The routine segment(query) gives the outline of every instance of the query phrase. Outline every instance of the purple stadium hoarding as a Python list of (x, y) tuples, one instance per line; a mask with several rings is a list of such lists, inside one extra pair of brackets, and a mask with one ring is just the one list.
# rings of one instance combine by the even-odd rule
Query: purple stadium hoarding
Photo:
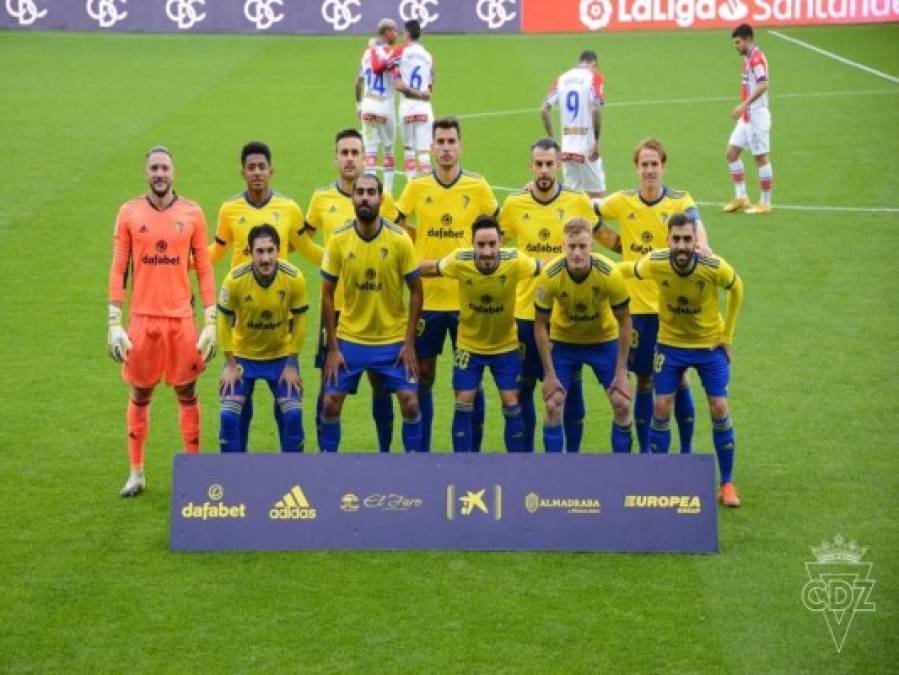
[(178, 551), (270, 550), (526, 550), (712, 553), (718, 550), (714, 457), (710, 455), (529, 455), (377, 454), (328, 454), (175, 455), (171, 514), (171, 549)]
[(521, 25), (520, 0), (0, 0), (0, 27), (45, 30), (114, 31), (164, 33), (192, 32), (199, 33), (235, 33), (374, 34), (378, 20), (387, 17), (400, 21), (418, 19), (426, 33), (519, 32)]

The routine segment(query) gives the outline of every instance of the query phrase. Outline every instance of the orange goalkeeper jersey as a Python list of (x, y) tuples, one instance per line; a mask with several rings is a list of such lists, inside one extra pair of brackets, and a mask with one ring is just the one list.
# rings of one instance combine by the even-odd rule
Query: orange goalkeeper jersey
[(132, 291), (130, 305), (130, 315), (174, 317), (190, 317), (194, 315), (191, 286), (188, 274), (191, 255), (194, 259), (203, 307), (215, 304), (215, 282), (213, 269), (208, 257), (206, 224), (204, 214), (198, 205), (176, 195), (171, 204), (158, 211), (145, 195), (131, 200), (121, 207), (117, 219), (114, 238), (114, 252), (109, 281), (109, 301), (124, 302), (129, 262), (132, 267)]

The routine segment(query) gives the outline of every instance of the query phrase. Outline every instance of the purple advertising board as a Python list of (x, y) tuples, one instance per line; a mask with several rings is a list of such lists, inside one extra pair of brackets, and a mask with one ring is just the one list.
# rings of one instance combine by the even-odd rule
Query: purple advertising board
[(380, 18), (393, 18), (398, 24), (411, 19), (419, 20), (425, 33), (460, 33), (519, 32), (521, 25), (521, 0), (4, 0), (0, 7), (0, 28), (48, 30), (111, 31), (164, 33), (239, 33), (374, 34)]
[(175, 455), (171, 513), (171, 549), (178, 551), (275, 550), (526, 550), (712, 553), (718, 551), (714, 456), (710, 455), (531, 455), (361, 454), (325, 454)]

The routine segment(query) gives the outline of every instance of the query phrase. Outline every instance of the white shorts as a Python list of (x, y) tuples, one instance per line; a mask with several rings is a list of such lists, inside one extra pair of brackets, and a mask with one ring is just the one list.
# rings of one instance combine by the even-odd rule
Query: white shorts
[(770, 153), (770, 139), (771, 117), (770, 112), (766, 107), (751, 112), (751, 117), (748, 123), (741, 118), (736, 124), (728, 142), (730, 146), (748, 149), (754, 157)]
[(392, 149), (395, 141), (396, 131), (396, 119), (394, 114), (390, 113), (384, 115), (371, 113), (363, 111), (361, 114), (362, 122), (362, 131), (366, 152), (376, 152), (379, 146)]
[(581, 161), (563, 161), (562, 165), (563, 171), (563, 184), (565, 188), (575, 191), (588, 192), (605, 192), (605, 180), (602, 159), (600, 158), (594, 161), (587, 160)]
[(400, 102), (399, 115), (401, 122), (401, 130), (404, 146), (419, 152), (429, 152), (431, 147), (433, 115), (429, 103), (422, 106), (420, 102), (404, 101)]

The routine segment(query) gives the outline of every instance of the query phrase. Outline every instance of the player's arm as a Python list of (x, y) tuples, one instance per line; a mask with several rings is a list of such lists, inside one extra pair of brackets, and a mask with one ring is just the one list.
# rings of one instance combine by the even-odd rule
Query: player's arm
[(632, 323), (628, 299), (613, 307), (613, 313), (619, 325), (618, 346), (614, 378), (608, 392), (616, 392), (630, 400), (631, 396), (627, 365), (628, 357), (632, 339)]
[(743, 297), (743, 284), (741, 278), (731, 269), (733, 273), (732, 279), (728, 284), (724, 286), (727, 292), (727, 313), (725, 319), (724, 331), (721, 340), (729, 359), (731, 359), (731, 347), (735, 330), (736, 321), (742, 305)]
[(308, 231), (304, 225), (301, 229), (292, 229), (290, 235), (290, 245), (304, 258), (316, 266), (320, 266), (324, 255), (324, 249), (312, 240), (312, 234), (315, 230)]
[(552, 84), (542, 105), (540, 113), (544, 128), (548, 137), (555, 138), (552, 124), (551, 111), (558, 98), (557, 80)]
[(216, 325), (218, 335), (225, 362), (219, 384), (219, 394), (223, 398), (234, 394), (236, 384), (240, 381), (240, 371), (233, 350), (233, 328), (236, 317), (236, 300), (231, 297), (229, 285), (230, 273), (222, 287), (218, 298)]
[(411, 99), (426, 101), (430, 100), (430, 95), (429, 91), (421, 91), (412, 88), (407, 85), (397, 73), (395, 79), (394, 86), (396, 90), (408, 98)]
[(594, 101), (592, 105), (592, 116), (594, 139), (594, 145), (589, 158), (592, 162), (600, 157), (600, 137), (602, 121), (602, 107), (600, 101)]
[(397, 213), (395, 222), (405, 230), (413, 242), (416, 240), (416, 228), (409, 223), (409, 216), (414, 215), (414, 203), (415, 195), (413, 191), (413, 182), (407, 182), (399, 199), (394, 204)]
[(208, 251), (208, 255), (211, 263), (216, 264), (225, 257), (228, 248), (231, 244), (232, 240), (232, 233), (230, 225), (225, 213), (225, 205), (223, 204), (219, 211), (215, 235), (212, 243), (209, 244)]
[(345, 360), (339, 349), (336, 337), (336, 317), (334, 305), (334, 296), (337, 282), (337, 278), (328, 276), (322, 270), (321, 294), (321, 312), (325, 327), (327, 352), (323, 373), (324, 384), (336, 383), (339, 370), (347, 368)]
[(201, 330), (196, 346), (197, 350), (201, 353), (205, 362), (209, 362), (215, 356), (216, 346), (216, 306), (215, 281), (214, 272), (207, 248), (206, 223), (202, 211), (197, 207), (196, 219), (192, 234), (191, 246), (204, 314), (204, 326)]
[(439, 267), (440, 260), (432, 259), (430, 260), (422, 260), (419, 265), (420, 275), (423, 277), (433, 277), (442, 276)]
[(122, 305), (124, 300), (127, 281), (127, 273), (131, 252), (131, 235), (126, 223), (126, 213), (124, 207), (119, 213), (116, 223), (114, 237), (113, 257), (110, 270), (108, 290), (108, 348), (110, 356), (117, 362), (124, 362), (133, 345), (122, 325)]
[(302, 383), (299, 372), (298, 356), (306, 335), (308, 302), (306, 295), (305, 280), (302, 280), (301, 286), (290, 310), (290, 333), (289, 352), (283, 369), (278, 381), (287, 385), (288, 397), (293, 389), (299, 395), (302, 391)]
[(399, 358), (404, 364), (407, 379), (418, 379), (418, 365), (415, 350), (415, 339), (423, 305), (423, 285), (417, 269), (411, 273), (405, 275), (406, 283), (410, 293), (409, 310), (409, 316), (403, 345), (400, 351)]
[(592, 199), (593, 210), (597, 218), (596, 222), (593, 229), (593, 239), (609, 250), (613, 251), (620, 254), (622, 250), (620, 234), (616, 231), (608, 227), (603, 216), (603, 204), (608, 202), (610, 198)]
[(356, 108), (357, 116), (361, 114), (361, 104), (363, 89), (363, 84), (364, 80), (361, 70), (357, 75), (355, 82), (355, 104)]
[(371, 65), (373, 74), (380, 74), (387, 70), (395, 67), (401, 58), (403, 50), (402, 46), (392, 48), (386, 45), (379, 47), (373, 44), (370, 48), (371, 52)]

